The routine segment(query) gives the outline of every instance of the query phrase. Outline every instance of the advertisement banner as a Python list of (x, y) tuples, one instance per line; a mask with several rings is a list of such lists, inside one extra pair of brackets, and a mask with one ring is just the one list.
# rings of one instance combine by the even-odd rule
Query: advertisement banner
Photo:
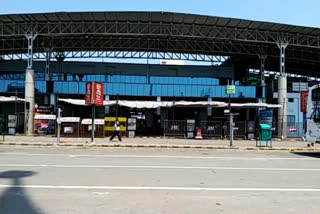
[(259, 123), (262, 124), (268, 124), (272, 126), (272, 116), (273, 114), (272, 109), (268, 109), (264, 110), (260, 110), (259, 113), (259, 120), (260, 118)]
[(91, 82), (86, 84), (85, 99), (85, 104), (88, 104), (103, 105), (104, 97), (104, 87), (103, 83), (102, 83)]
[(88, 83), (86, 83), (85, 99), (85, 104), (93, 104), (92, 101), (92, 92), (91, 94), (92, 88), (92, 83), (90, 82)]
[(94, 104), (99, 105), (103, 105), (104, 95), (104, 85), (101, 83), (94, 83)]
[(307, 103), (308, 95), (308, 91), (302, 91), (300, 97), (300, 101), (301, 107), (300, 105), (301, 112), (307, 113), (306, 112)]
[(73, 127), (64, 127), (64, 134), (73, 134)]
[(128, 130), (133, 131), (137, 130), (136, 129), (136, 118), (128, 118)]
[[(92, 125), (88, 125), (88, 131), (91, 131), (92, 129)], [(95, 133), (97, 128), (95, 124), (94, 126), (94, 131)]]
[(34, 122), (34, 131), (37, 133), (48, 133), (46, 134), (54, 133), (55, 129), (55, 122), (54, 120), (50, 120), (40, 119), (42, 120), (35, 119)]
[(8, 115), (8, 128), (16, 128), (17, 126), (17, 115)]

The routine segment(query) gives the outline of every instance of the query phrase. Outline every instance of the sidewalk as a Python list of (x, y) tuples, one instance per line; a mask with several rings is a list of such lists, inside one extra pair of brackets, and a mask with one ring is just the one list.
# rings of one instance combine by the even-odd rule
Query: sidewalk
[[(57, 146), (68, 146), (85, 147), (89, 146), (100, 147), (135, 147), (158, 148), (184, 148), (207, 149), (228, 149), (251, 150), (287, 150), (291, 151), (295, 150), (316, 151), (320, 151), (320, 146), (315, 144), (315, 147), (307, 147), (308, 142), (296, 140), (296, 141), (289, 140), (283, 141), (273, 141), (273, 147), (256, 147), (256, 143), (255, 140), (235, 140), (232, 147), (229, 146), (229, 140), (214, 140), (176, 139), (159, 137), (145, 138), (138, 138), (123, 138), (122, 143), (117, 140), (109, 141), (109, 138), (95, 138), (95, 144), (90, 144), (90, 138), (61, 138), (61, 143)], [(47, 136), (35, 136), (31, 137), (27, 136), (6, 136), (4, 142), (0, 140), (0, 145), (40, 146), (56, 146), (57, 137)]]

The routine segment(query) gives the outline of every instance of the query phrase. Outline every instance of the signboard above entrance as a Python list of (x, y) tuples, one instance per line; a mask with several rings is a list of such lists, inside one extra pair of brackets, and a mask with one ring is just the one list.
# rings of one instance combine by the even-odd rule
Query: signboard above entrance
[(235, 94), (236, 89), (235, 85), (227, 85), (225, 91), (226, 94), (231, 94), (229, 95), (234, 94)]
[(35, 113), (48, 114), (53, 114), (54, 112), (54, 106), (52, 105), (36, 104), (35, 105)]

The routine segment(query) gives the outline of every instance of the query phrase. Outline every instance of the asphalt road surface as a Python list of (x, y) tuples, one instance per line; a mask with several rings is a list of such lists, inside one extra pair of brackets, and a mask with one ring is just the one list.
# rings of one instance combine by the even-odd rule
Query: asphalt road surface
[(282, 213), (319, 213), (320, 207), (320, 154), (295, 154), (286, 152), (238, 151), (225, 151), (166, 149), (141, 149), (127, 148), (109, 149), (44, 148), (0, 147), (0, 214), (30, 214), (36, 213), (51, 214), (66, 213), (70, 214), (109, 213), (131, 213), (135, 214), (154, 213)]

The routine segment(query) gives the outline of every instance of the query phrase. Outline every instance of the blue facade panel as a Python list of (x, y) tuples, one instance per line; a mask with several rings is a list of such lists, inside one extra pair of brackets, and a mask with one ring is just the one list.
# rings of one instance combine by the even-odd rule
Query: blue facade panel
[(219, 85), (219, 80), (214, 78), (203, 78), (185, 77), (158, 77), (152, 76), (154, 77), (150, 77), (150, 83), (153, 84), (167, 84), (188, 85), (192, 84), (193, 85)]
[(147, 83), (147, 77), (143, 76), (132, 76), (116, 75), (108, 75), (107, 80), (109, 81), (107, 82), (114, 83)]
[[(154, 76), (150, 77), (150, 81), (149, 85), (147, 77), (143, 76), (99, 75), (87, 75), (83, 77), (84, 82), (74, 81), (54, 81), (54, 93), (65, 94), (85, 94), (85, 85), (87, 81), (91, 81), (104, 82), (105, 94), (108, 95), (143, 96), (182, 97), (202, 97), (225, 98), (229, 97), (225, 93), (225, 86), (219, 86), (219, 79), (209, 78), (174, 77), (164, 77)], [(17, 90), (20, 92), (24, 92), (24, 80), (1, 80), (0, 88), (0, 92), (4, 93), (9, 92), (13, 93)], [(239, 86), (239, 82), (235, 80), (236, 88), (236, 94), (231, 96), (235, 98), (256, 98), (256, 88), (253, 86)], [(36, 93), (45, 93), (46, 89), (46, 82), (43, 80), (36, 80)], [(72, 77), (68, 75), (68, 80)]]
[(44, 81), (36, 81), (35, 83), (35, 87), (39, 94), (40, 93), (45, 93), (46, 91), (46, 82)]

